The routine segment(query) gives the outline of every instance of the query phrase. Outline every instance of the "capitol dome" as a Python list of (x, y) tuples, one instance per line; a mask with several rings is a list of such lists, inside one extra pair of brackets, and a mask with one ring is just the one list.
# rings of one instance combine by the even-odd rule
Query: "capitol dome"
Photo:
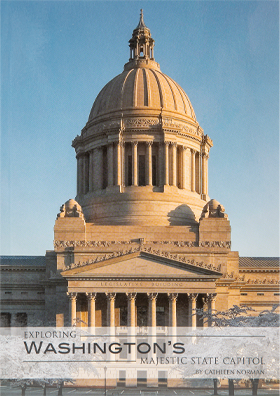
[(93, 105), (89, 118), (89, 122), (98, 117), (105, 116), (113, 112), (120, 111), (124, 112), (126, 111), (137, 110), (145, 112), (148, 109), (158, 115), (164, 110), (174, 114), (174, 116), (184, 116), (189, 117), (195, 121), (196, 119), (194, 111), (189, 99), (185, 92), (176, 82), (166, 75), (161, 72), (159, 66), (155, 65), (155, 62), (146, 61), (141, 66), (135, 62), (129, 62), (126, 66), (124, 71), (109, 82), (101, 91), (98, 95)]
[(212, 142), (197, 122), (194, 110), (188, 97), (182, 88), (172, 79), (161, 72), (159, 64), (154, 60), (154, 42), (149, 29), (145, 24), (141, 10), (140, 20), (129, 41), (130, 57), (122, 72), (105, 85), (95, 100), (87, 122), (80, 135), (75, 138), (72, 144), (76, 151), (77, 159), (77, 201), (81, 205), (86, 220), (98, 224), (149, 225), (185, 225), (198, 223), (203, 208), (208, 200), (208, 158)]

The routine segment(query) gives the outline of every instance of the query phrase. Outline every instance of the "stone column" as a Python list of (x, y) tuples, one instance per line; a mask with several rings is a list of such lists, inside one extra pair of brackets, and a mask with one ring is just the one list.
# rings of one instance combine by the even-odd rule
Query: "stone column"
[[(204, 314), (208, 314), (209, 308), (209, 299), (208, 294), (207, 296), (202, 298), (203, 306), (203, 312)], [(201, 320), (203, 320), (203, 327), (208, 327), (209, 325), (208, 319), (209, 320), (208, 316)]]
[(174, 186), (177, 186), (177, 144), (176, 142), (172, 142), (171, 144), (172, 150), (172, 183), (170, 183)]
[(187, 148), (186, 146), (182, 146), (182, 188), (185, 189), (187, 188), (187, 167), (186, 162), (187, 162), (186, 158), (187, 154)]
[(191, 149), (191, 191), (195, 192), (196, 173), (195, 170), (196, 166), (195, 168), (195, 150)]
[[(216, 311), (215, 304), (217, 295), (216, 293), (213, 293), (209, 294), (210, 309), (211, 315), (212, 316), (215, 312)], [(209, 325), (209, 326), (213, 326), (215, 324), (211, 319)]]
[(203, 154), (202, 157), (202, 193), (205, 197), (207, 194), (207, 164), (208, 156), (205, 154)]
[(176, 304), (177, 298), (178, 298), (178, 294), (176, 293), (168, 293), (169, 305), (169, 327), (176, 327), (177, 325)]
[(89, 154), (89, 192), (92, 192), (93, 190), (93, 150), (91, 150)]
[(108, 173), (108, 187), (114, 186), (113, 185), (114, 181), (114, 173), (113, 150), (113, 144), (109, 144), (107, 147), (107, 155)]
[(136, 325), (135, 309), (135, 305), (136, 297), (137, 293), (126, 293), (128, 300), (128, 327), (135, 327)]
[(117, 142), (116, 147), (116, 185), (121, 186), (122, 184), (122, 180), (121, 176), (122, 172), (122, 155), (121, 157), (122, 147), (121, 148), (122, 143), (121, 142)]
[(164, 158), (164, 143), (160, 143), (159, 146), (158, 156), (159, 162), (158, 170), (159, 172), (159, 181), (158, 185), (162, 187), (165, 184), (164, 179), (164, 169), (165, 165)]
[(202, 158), (201, 153), (198, 153), (198, 161), (197, 178), (198, 182), (197, 191), (200, 195), (201, 193), (201, 181), (202, 177), (201, 176), (201, 166)]
[(165, 157), (164, 155), (165, 159), (165, 180), (164, 184), (167, 185), (169, 185), (169, 142), (164, 142), (165, 146)]
[(158, 294), (159, 293), (147, 293), (149, 302), (149, 326), (154, 327), (156, 327), (156, 301)]
[(69, 303), (70, 319), (70, 326), (72, 326), (76, 325), (76, 307), (77, 293), (72, 292), (68, 292), (67, 295), (69, 298), (70, 299)]
[(148, 142), (146, 142), (146, 165), (145, 170), (146, 168), (146, 173), (145, 177), (146, 185), (152, 186), (152, 142), (150, 141)]
[(199, 294), (191, 293), (189, 295), (191, 302), (191, 320), (192, 328), (196, 328), (196, 320), (197, 316), (196, 311), (196, 303), (198, 295)]
[(84, 154), (83, 159), (83, 194), (87, 194), (89, 190), (89, 156), (86, 154)]
[(106, 293), (107, 301), (107, 309), (109, 321), (109, 324), (108, 322), (108, 318), (107, 321), (107, 325), (109, 325), (111, 327), (115, 327), (115, 303), (116, 293)]
[(88, 327), (95, 327), (95, 305), (97, 293), (86, 293), (86, 294), (88, 301)]
[(103, 165), (102, 161), (103, 159), (102, 148), (100, 147), (93, 149), (93, 189), (94, 191), (102, 189), (102, 185), (103, 181), (102, 179), (103, 175), (101, 173), (102, 168), (103, 170)]
[(121, 184), (124, 188), (125, 184), (125, 143), (123, 140), (121, 143), (120, 141), (121, 149)]
[(138, 142), (132, 142), (132, 184), (133, 186), (137, 186), (138, 184), (138, 157), (137, 148)]

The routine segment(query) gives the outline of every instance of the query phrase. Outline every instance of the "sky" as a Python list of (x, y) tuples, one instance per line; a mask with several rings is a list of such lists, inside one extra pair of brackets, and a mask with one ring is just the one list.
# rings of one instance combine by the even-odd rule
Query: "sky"
[(122, 71), (129, 57), (128, 41), (139, 20), (140, 7), (144, 9), (144, 19), (155, 41), (155, 60), (160, 63), (161, 71), (171, 77), (185, 90), (191, 101), (200, 125), (213, 141), (209, 162), (209, 195), (224, 206), (232, 227), (232, 250), (237, 250), (241, 256), (279, 256), (279, 1), (45, 1), (2, 1), (1, 7), (1, 255), (44, 255), (47, 250), (53, 250), (53, 230), (55, 219), (61, 205), (76, 194), (76, 161), (72, 141), (85, 125), (94, 100), (104, 85)]

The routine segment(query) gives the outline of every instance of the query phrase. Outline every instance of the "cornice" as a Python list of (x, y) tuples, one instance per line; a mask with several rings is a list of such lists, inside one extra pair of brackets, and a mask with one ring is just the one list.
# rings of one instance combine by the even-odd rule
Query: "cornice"
[(21, 271), (34, 272), (44, 272), (46, 271), (46, 267), (38, 266), (27, 267), (26, 265), (16, 266), (12, 265), (8, 266), (9, 265), (2, 265), (4, 266), (0, 266), (0, 271)]
[(275, 273), (279, 273), (280, 271), (279, 267), (270, 267), (272, 268), (267, 267), (265, 268), (262, 267), (258, 268), (239, 268), (239, 272), (242, 273)]
[[(94, 276), (94, 281), (115, 282), (122, 282), (120, 281), (127, 282), (173, 282), (171, 283), (178, 282), (216, 282), (217, 278), (213, 277), (191, 277), (190, 278), (186, 277), (178, 277), (174, 278), (170, 277), (148, 277), (150, 276), (144, 277), (98, 277)], [(77, 280), (82, 281), (92, 281), (92, 278), (91, 278), (84, 276), (71, 276), (67, 277), (66, 275), (66, 279), (73, 281)]]
[[(80, 247), (82, 248), (86, 247), (90, 248), (95, 247), (110, 247), (122, 245), (127, 245), (136, 244), (135, 240), (117, 241), (106, 241), (84, 240), (54, 240), (54, 248), (59, 248)], [(150, 245), (172, 245), (179, 248), (191, 247), (208, 248), (222, 248), (231, 249), (231, 241), (202, 241), (198, 243), (195, 241), (173, 241), (165, 240), (163, 241), (147, 241), (146, 246)]]
[(45, 305), (45, 300), (34, 300), (13, 299), (1, 299), (0, 306), (0, 307), (3, 306), (3, 307), (9, 305)]

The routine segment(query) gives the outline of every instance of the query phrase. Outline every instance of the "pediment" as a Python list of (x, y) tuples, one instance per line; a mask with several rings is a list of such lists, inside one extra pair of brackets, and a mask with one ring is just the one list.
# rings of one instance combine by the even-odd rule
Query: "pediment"
[(216, 276), (217, 278), (222, 275), (217, 269), (213, 267), (209, 270), (210, 265), (205, 265), (202, 263), (198, 265), (187, 263), (191, 261), (194, 262), (194, 260), (186, 260), (183, 263), (181, 258), (175, 259), (168, 257), (164, 257), (164, 252), (159, 255), (143, 251), (139, 251), (117, 257), (109, 258), (96, 262), (83, 263), (83, 265), (68, 269), (61, 273), (65, 278), (78, 277), (106, 277), (119, 276), (148, 278), (151, 277), (175, 277), (194, 278), (198, 276), (205, 278)]

